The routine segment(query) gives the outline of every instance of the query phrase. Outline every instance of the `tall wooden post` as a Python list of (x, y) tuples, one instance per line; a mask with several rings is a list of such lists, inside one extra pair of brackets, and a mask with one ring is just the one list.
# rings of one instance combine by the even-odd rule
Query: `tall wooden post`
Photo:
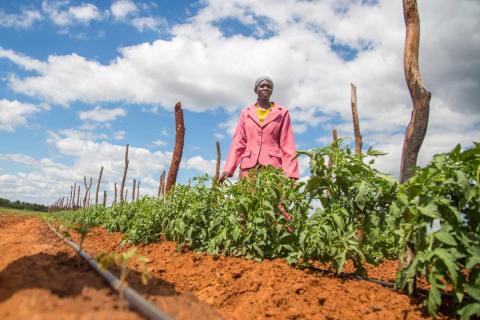
[(107, 195), (106, 191), (104, 189), (103, 196), (103, 206), (106, 207)]
[(100, 184), (102, 176), (103, 171), (103, 167), (102, 165), (99, 176), (97, 183), (96, 196), (95, 203), (97, 206), (98, 202), (98, 196)]
[(89, 198), (90, 187), (91, 189), (92, 183), (92, 178), (90, 178), (90, 181), (88, 185), (87, 184), (86, 176), (84, 176), (85, 192), (85, 194), (83, 202), (83, 207), (86, 208), (87, 206), (87, 195)]
[(216, 168), (214, 181), (218, 181), (220, 174), (220, 168), (221, 154), (220, 145), (218, 141), (216, 143)]
[(135, 194), (136, 188), (136, 180), (134, 177), (133, 182), (132, 197), (132, 202), (136, 201), (135, 200), (135, 196), (136, 192)]
[(136, 193), (137, 191), (136, 198), (137, 202), (139, 200), (139, 196), (140, 192), (139, 193), (140, 187), (140, 181), (139, 179), (137, 183), (137, 186)]
[(114, 199), (113, 204), (116, 204), (117, 202), (117, 186), (115, 181), (114, 184)]
[[(124, 189), (126, 178), (128, 167), (129, 162), (128, 158), (128, 154), (129, 144), (126, 145), (125, 158), (125, 163), (123, 176), (122, 181), (120, 188), (120, 202), (122, 203), (124, 200)], [(126, 198), (125, 199), (126, 201)]]
[(184, 122), (183, 111), (181, 107), (181, 103), (177, 102), (175, 106), (175, 124), (176, 130), (174, 151), (173, 152), (171, 164), (169, 170), (166, 184), (166, 188), (165, 192), (168, 193), (172, 189), (175, 184), (181, 160), (183, 151), (185, 131)]
[(406, 26), (406, 34), (404, 52), (404, 70), (406, 82), (408, 87), (413, 104), (413, 108), (410, 121), (406, 129), (402, 153), (400, 173), (400, 182), (404, 183), (411, 177), (413, 168), (416, 164), (419, 151), (423, 142), (427, 130), (429, 114), (429, 105), (431, 94), (424, 86), (420, 73), (418, 59), (420, 36), (420, 21), (418, 11), (417, 0), (403, 0), (403, 6), (404, 18)]
[(77, 208), (80, 208), (80, 194), (81, 188), (79, 183), (78, 187), (77, 198)]
[(357, 99), (356, 86), (353, 84), (351, 84), (351, 102), (352, 116), (354, 132), (355, 140), (355, 152), (356, 154), (360, 154), (362, 150), (362, 136), (360, 130), (358, 113), (357, 104)]
[(165, 193), (165, 170), (162, 170), (162, 172), (160, 178), (158, 193), (158, 196), (166, 194)]
[(72, 209), (75, 209), (76, 197), (76, 182), (74, 182), (73, 191), (73, 195), (72, 202), (71, 200), (72, 206), (71, 204)]
[[(412, 175), (412, 170), (416, 164), (418, 155), (420, 149), (427, 131), (429, 114), (429, 105), (431, 94), (424, 86), (420, 73), (418, 59), (420, 36), (420, 22), (417, 3), (417, 0), (403, 0), (403, 10), (406, 29), (406, 34), (404, 52), (404, 71), (406, 81), (413, 104), (413, 108), (410, 121), (406, 129), (405, 137), (402, 152), (400, 172), (400, 182), (404, 184)], [(411, 263), (415, 256), (414, 249), (407, 245), (404, 252), (400, 254), (398, 266), (401, 269), (405, 268)], [(416, 279), (411, 285), (410, 289), (414, 290), (416, 285)]]

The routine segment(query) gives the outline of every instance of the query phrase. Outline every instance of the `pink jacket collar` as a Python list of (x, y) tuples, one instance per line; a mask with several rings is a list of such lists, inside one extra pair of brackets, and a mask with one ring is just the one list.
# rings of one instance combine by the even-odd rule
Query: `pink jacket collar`
[(276, 104), (274, 104), (274, 108), (269, 112), (263, 124), (261, 124), (257, 114), (255, 104), (252, 104), (246, 108), (247, 110), (247, 114), (258, 126), (263, 127), (275, 119), (279, 116), (280, 116), (283, 108), (280, 106)]

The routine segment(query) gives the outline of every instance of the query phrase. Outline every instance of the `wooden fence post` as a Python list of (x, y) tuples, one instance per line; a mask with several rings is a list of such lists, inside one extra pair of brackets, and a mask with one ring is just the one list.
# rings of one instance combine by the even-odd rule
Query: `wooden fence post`
[(351, 102), (352, 116), (354, 132), (355, 140), (355, 152), (356, 154), (360, 154), (362, 150), (362, 136), (360, 130), (358, 113), (357, 104), (357, 99), (356, 86), (353, 84), (351, 84)]
[(139, 196), (140, 192), (139, 193), (140, 187), (140, 180), (138, 180), (137, 185), (137, 189), (136, 193), (137, 192), (136, 198), (137, 202), (139, 200)]
[(160, 178), (158, 193), (158, 196), (166, 194), (165, 193), (165, 170), (162, 170), (162, 172)]
[(103, 171), (103, 167), (102, 165), (99, 176), (97, 183), (96, 196), (95, 203), (97, 206), (98, 202), (98, 197), (99, 189), (101, 181)]
[(136, 201), (135, 200), (135, 196), (136, 192), (135, 194), (136, 188), (136, 180), (134, 177), (133, 182), (132, 197), (132, 202)]
[[(429, 105), (431, 94), (424, 86), (420, 73), (418, 61), (420, 34), (420, 21), (417, 4), (417, 0), (403, 0), (403, 10), (406, 29), (406, 34), (404, 52), (404, 71), (406, 81), (413, 104), (413, 109), (411, 115), (411, 119), (406, 129), (402, 153), (400, 172), (400, 182), (404, 184), (412, 175), (412, 170), (416, 164), (418, 153), (420, 149), (427, 131), (429, 114)], [(400, 254), (398, 266), (400, 270), (409, 266), (415, 257), (415, 251), (407, 244), (405, 251)], [(415, 290), (416, 280), (414, 280), (410, 289)]]
[(123, 176), (122, 181), (120, 188), (120, 203), (123, 203), (124, 199), (126, 200), (126, 198), (124, 198), (124, 189), (126, 178), (128, 167), (129, 162), (128, 158), (128, 154), (129, 144), (126, 145), (125, 158), (125, 163)]
[(220, 145), (218, 141), (216, 143), (216, 168), (214, 181), (217, 182), (219, 178), (220, 174), (220, 168), (221, 154)]
[(83, 202), (83, 207), (85, 208), (87, 205), (87, 196), (89, 196), (89, 192), (92, 185), (92, 178), (90, 178), (90, 182), (88, 186), (87, 183), (86, 176), (84, 176), (85, 192), (85, 194)]
[(183, 151), (185, 131), (184, 122), (183, 111), (181, 107), (181, 103), (177, 102), (175, 106), (175, 125), (176, 129), (175, 140), (175, 144), (171, 164), (169, 170), (166, 184), (166, 188), (165, 192), (168, 193), (172, 189), (175, 184), (181, 160)]

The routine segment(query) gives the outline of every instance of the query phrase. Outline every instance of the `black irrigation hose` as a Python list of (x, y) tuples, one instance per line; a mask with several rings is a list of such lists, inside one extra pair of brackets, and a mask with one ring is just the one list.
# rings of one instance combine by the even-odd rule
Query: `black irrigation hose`
[[(145, 299), (133, 289), (127, 285), (124, 290), (124, 296), (128, 303), (142, 315), (149, 319), (156, 320), (173, 320), (173, 318), (162, 311)], [(84, 251), (74, 242), (65, 238), (60, 234), (47, 222), (48, 227), (60, 238), (67, 244), (71, 246), (78, 254), (88, 262), (93, 269), (103, 277), (114, 290), (118, 292), (120, 287), (120, 280), (107, 270), (102, 271), (96, 261)]]

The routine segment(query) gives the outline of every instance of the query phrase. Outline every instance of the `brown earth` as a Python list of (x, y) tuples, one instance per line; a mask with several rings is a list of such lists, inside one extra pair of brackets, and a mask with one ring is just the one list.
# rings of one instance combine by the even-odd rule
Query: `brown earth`
[[(174, 310), (177, 318), (204, 318), (213, 319), (217, 317), (206, 304), (213, 306), (225, 319), (418, 319), (428, 317), (421, 301), (371, 282), (339, 278), (330, 273), (307, 269), (303, 270), (291, 267), (282, 259), (260, 262), (232, 257), (216, 257), (203, 253), (177, 250), (175, 242), (164, 241), (137, 247), (139, 254), (151, 259), (147, 265), (151, 276), (148, 286), (141, 286), (138, 271), (128, 282), (151, 301), (167, 312)], [(88, 272), (86, 266), (76, 271), (74, 263), (82, 263), (74, 260), (73, 251), (65, 248), (37, 218), (25, 219), (13, 226), (3, 222), (4, 218), (0, 216), (0, 249), (18, 247), (23, 248), (27, 242), (14, 243), (13, 236), (9, 245), (3, 237), (7, 233), (37, 235), (35, 246), (54, 244), (55, 250), (62, 249), (72, 262), (60, 272), (62, 279), (70, 272), (77, 272), (80, 289), (65, 288), (65, 280), (58, 283), (51, 278), (48, 286), (42, 286), (32, 278), (29, 287), (44, 291), (45, 299), (30, 314), (47, 314), (51, 312), (69, 314), (79, 300), (83, 305), (81, 315), (91, 313), (94, 319), (102, 318), (101, 310), (113, 317), (111, 312), (119, 312), (118, 304), (109, 289), (100, 288), (101, 280), (96, 284), (86, 279), (95, 278), (93, 271)], [(5, 269), (13, 270), (15, 261), (22, 257), (22, 251), (18, 249), (18, 258), (11, 253), (8, 261), (0, 260), (0, 285), (0, 319), (5, 313), (4, 309), (17, 312), (23, 301), (11, 301), (14, 293), (28, 295), (25, 284), (12, 282), (10, 292), (4, 299), (3, 285)], [(100, 228), (93, 228), (85, 240), (84, 247), (92, 256), (102, 252), (118, 251), (122, 237), (120, 233), (110, 233)], [(395, 279), (396, 262), (389, 261), (379, 266), (367, 268), (371, 277), (391, 281)], [(60, 252), (47, 253), (54, 257), (41, 265), (51, 268), (64, 259)], [(97, 294), (103, 293), (101, 304), (97, 298), (86, 301), (85, 291)], [(180, 296), (189, 297), (191, 302), (180, 306), (174, 298)], [(68, 307), (64, 297), (75, 300)], [(101, 305), (98, 315), (94, 315), (96, 305)], [(56, 287), (61, 288), (63, 295), (54, 292)], [(29, 232), (21, 224), (30, 226)], [(44, 248), (40, 250), (54, 250), (54, 248)], [(353, 268), (348, 264), (346, 272)], [(130, 313), (124, 317), (136, 317)]]
[[(95, 272), (68, 246), (50, 231), (44, 222), (36, 217), (4, 215), (0, 214), (0, 319), (143, 319), (140, 315), (123, 307), (117, 296)], [(178, 319), (221, 319), (220, 314), (207, 304), (201, 301), (189, 292), (178, 292), (172, 284), (159, 278), (150, 281), (149, 293), (164, 310)], [(134, 273), (131, 277), (135, 282), (140, 276)]]

